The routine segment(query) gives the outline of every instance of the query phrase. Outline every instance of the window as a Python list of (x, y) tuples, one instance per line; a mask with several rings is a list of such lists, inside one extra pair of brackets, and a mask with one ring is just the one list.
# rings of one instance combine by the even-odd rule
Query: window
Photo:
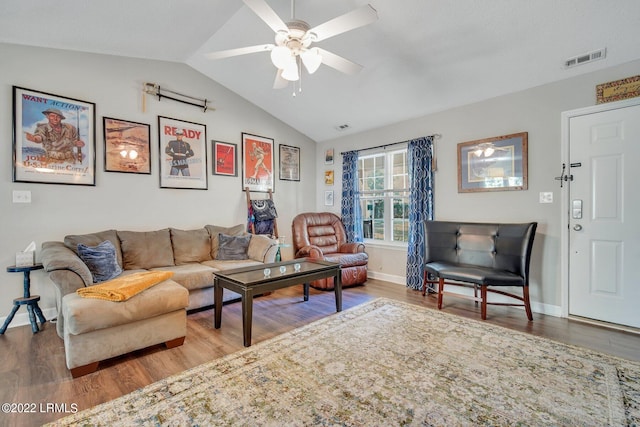
[(364, 238), (382, 242), (392, 242), (397, 243), (408, 242), (409, 214), (409, 180), (407, 160), (407, 148), (394, 151), (379, 153), (359, 157), (358, 175), (361, 206), (362, 210)]

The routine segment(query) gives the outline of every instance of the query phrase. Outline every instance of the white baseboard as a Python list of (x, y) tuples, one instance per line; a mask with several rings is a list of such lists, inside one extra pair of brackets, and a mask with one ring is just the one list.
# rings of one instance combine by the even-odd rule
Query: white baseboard
[[(16, 314), (8, 327), (8, 329), (19, 326), (30, 325), (29, 316), (25, 306), (24, 310), (22, 306)], [(57, 317), (57, 310), (54, 308), (44, 308), (46, 309), (41, 309), (46, 320), (48, 321), (52, 319)], [(7, 317), (8, 316), (0, 317), (0, 325), (4, 324)]]
[(391, 275), (374, 271), (368, 270), (367, 274), (370, 278), (384, 281), (402, 285), (406, 286), (406, 277), (402, 276)]
[[(560, 306), (551, 305), (532, 301), (531, 306), (532, 312), (557, 317), (562, 317)], [(406, 286), (406, 277), (386, 274), (369, 270), (367, 276), (371, 278), (405, 286)], [(449, 286), (446, 291), (456, 292), (465, 295), (473, 295), (472, 289), (468, 288)], [(513, 302), (513, 300), (505, 296), (497, 294), (490, 294), (488, 301), (501, 302)]]

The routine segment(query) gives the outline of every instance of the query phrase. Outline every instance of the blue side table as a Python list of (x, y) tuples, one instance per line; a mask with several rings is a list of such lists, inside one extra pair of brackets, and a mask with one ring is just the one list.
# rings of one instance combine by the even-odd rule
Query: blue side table
[(21, 305), (26, 305), (28, 311), (33, 333), (37, 333), (40, 330), (37, 323), (36, 315), (42, 326), (46, 321), (46, 320), (38, 304), (40, 297), (39, 295), (30, 296), (30, 272), (36, 270), (43, 269), (43, 265), (39, 263), (31, 266), (17, 267), (16, 265), (7, 267), (7, 272), (22, 272), (24, 275), (24, 290), (23, 297), (14, 299), (14, 306), (11, 312), (0, 329), (0, 334), (4, 334), (9, 324), (10, 324)]

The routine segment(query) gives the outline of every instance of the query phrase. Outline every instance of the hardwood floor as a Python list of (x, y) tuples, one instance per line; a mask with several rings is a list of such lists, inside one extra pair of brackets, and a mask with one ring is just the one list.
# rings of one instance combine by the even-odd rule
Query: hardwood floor
[[(101, 363), (97, 372), (73, 380), (66, 367), (63, 342), (55, 333), (55, 324), (47, 322), (42, 332), (33, 335), (29, 326), (12, 327), (0, 339), (0, 403), (25, 405), (32, 413), (0, 413), (0, 426), (34, 426), (63, 417), (73, 409), (82, 410), (123, 395), (173, 374), (242, 349), (242, 331), (241, 304), (235, 303), (223, 307), (222, 328), (217, 330), (213, 328), (213, 310), (188, 314), (187, 336), (184, 345), (170, 350), (159, 345)], [(640, 335), (605, 328), (571, 320), (535, 314), (533, 322), (528, 322), (523, 310), (508, 307), (490, 306), (488, 310), (488, 323), (570, 344), (589, 348), (627, 359), (640, 361)], [(252, 340), (254, 344), (335, 313), (334, 293), (312, 290), (309, 302), (303, 303), (301, 286), (276, 291), (270, 295), (257, 299), (254, 305)], [(343, 309), (347, 309), (379, 297), (384, 297), (436, 309), (436, 300), (434, 296), (423, 297), (420, 292), (408, 290), (404, 286), (370, 279), (365, 286), (344, 289), (343, 295)], [(480, 321), (480, 310), (472, 301), (450, 297), (445, 299), (443, 311)]]

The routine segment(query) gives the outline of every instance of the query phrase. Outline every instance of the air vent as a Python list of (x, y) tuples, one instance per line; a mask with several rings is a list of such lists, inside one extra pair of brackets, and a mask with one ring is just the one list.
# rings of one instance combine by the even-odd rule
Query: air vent
[(576, 66), (581, 65), (605, 58), (606, 56), (606, 47), (601, 49), (597, 50), (586, 53), (567, 59), (564, 64), (566, 68), (570, 68)]
[(350, 126), (349, 124), (343, 124), (335, 127), (335, 129), (339, 131), (343, 131), (351, 127)]

